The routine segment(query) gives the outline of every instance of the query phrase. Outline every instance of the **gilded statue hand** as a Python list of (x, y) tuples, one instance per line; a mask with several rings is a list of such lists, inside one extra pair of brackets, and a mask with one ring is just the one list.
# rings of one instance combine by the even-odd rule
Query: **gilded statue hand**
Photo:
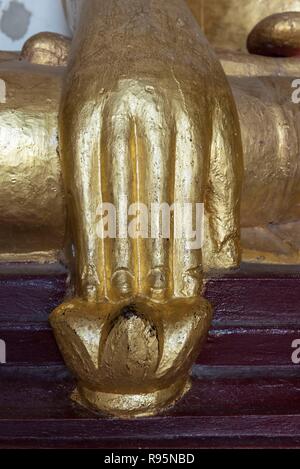
[[(237, 265), (239, 258), (239, 185), (242, 158), (238, 122), (232, 97), (223, 72), (187, 8), (182, 1), (168, 2), (163, 6), (157, 0), (147, 5), (139, 0), (130, 1), (131, 11), (124, 11), (120, 1), (92, 0), (84, 5), (78, 36), (82, 40), (74, 40), (73, 50), (61, 115), (61, 136), (65, 175), (77, 260), (77, 288), (80, 295), (92, 301), (119, 301), (127, 297), (143, 296), (160, 301), (178, 297), (196, 297), (201, 293), (203, 267), (229, 267)], [(175, 239), (172, 231), (169, 239), (118, 238), (102, 240), (97, 235), (97, 212), (100, 203), (112, 203), (116, 208), (117, 220), (124, 215), (124, 206), (120, 206), (120, 196), (127, 196), (128, 204), (143, 203), (150, 209), (152, 203), (165, 204), (204, 203), (207, 217), (205, 249), (187, 249), (187, 239)], [(89, 40), (84, 31), (88, 24)]]
[[(241, 143), (238, 119), (230, 89), (220, 65), (183, 0), (89, 0), (84, 2), (79, 25), (73, 43), (60, 116), (61, 151), (70, 222), (75, 250), (76, 298), (66, 302), (51, 314), (51, 323), (66, 361), (79, 380), (76, 401), (121, 416), (151, 415), (175, 402), (189, 387), (189, 371), (210, 326), (212, 310), (209, 304), (201, 295), (203, 268), (236, 266), (239, 261), (239, 202), (242, 165)], [(205, 205), (206, 222), (204, 246), (191, 244), (192, 238), (186, 229), (187, 210), (179, 221), (174, 214), (168, 237), (160, 236), (160, 212), (153, 217), (153, 205), (169, 207), (176, 204), (185, 209), (184, 203)], [(106, 214), (103, 204), (109, 213), (111, 208), (117, 222), (108, 228), (110, 237), (102, 237), (106, 225), (99, 228), (99, 218)], [(132, 206), (140, 212), (139, 226), (134, 233), (127, 221), (128, 205), (130, 213)], [(185, 228), (179, 237), (174, 225)], [(150, 238), (149, 213), (154, 231)]]

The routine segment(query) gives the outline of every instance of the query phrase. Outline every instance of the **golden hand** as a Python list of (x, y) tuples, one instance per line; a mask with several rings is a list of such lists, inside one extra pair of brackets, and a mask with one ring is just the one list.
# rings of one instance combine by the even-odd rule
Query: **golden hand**
[[(230, 90), (221, 68), (184, 3), (180, 0), (165, 3), (136, 0), (125, 2), (92, 0), (84, 4), (80, 26), (74, 41), (71, 62), (61, 114), (61, 149), (77, 258), (77, 292), (85, 298), (95, 301), (119, 301), (125, 297), (145, 296), (160, 301), (175, 297), (195, 297), (200, 294), (203, 268), (236, 266), (239, 261), (239, 196), (242, 160), (238, 120)], [(176, 240), (171, 232), (170, 239), (99, 239), (96, 232), (96, 214), (99, 203), (112, 203), (117, 209), (117, 219), (125, 208), (119, 206), (119, 198), (125, 195), (129, 204), (144, 203), (149, 209), (151, 204), (204, 203), (207, 217), (207, 237), (203, 252), (199, 249), (187, 249), (187, 239)]]
[[(150, 415), (171, 404), (188, 389), (189, 370), (207, 333), (211, 319), (211, 307), (202, 297), (202, 270), (209, 267), (226, 268), (236, 266), (239, 261), (239, 204), (242, 173), (242, 156), (239, 124), (231, 91), (221, 67), (184, 2), (180, 0), (121, 0), (90, 0), (83, 4), (81, 20), (73, 43), (60, 114), (60, 132), (61, 152), (70, 223), (75, 250), (76, 298), (60, 306), (51, 316), (51, 322), (66, 361), (79, 379), (77, 400), (87, 405), (119, 415)], [(123, 235), (103, 239), (98, 232), (99, 204), (108, 203), (116, 210), (117, 229), (125, 226), (122, 222), (127, 210), (120, 198), (130, 204), (143, 204), (148, 214), (152, 212), (152, 204), (205, 204), (207, 220), (205, 245), (192, 250), (187, 233), (177, 239), (173, 225), (168, 238), (158, 236), (134, 238)], [(154, 228), (160, 228), (160, 216), (154, 219)], [(187, 216), (184, 212), (182, 224)]]

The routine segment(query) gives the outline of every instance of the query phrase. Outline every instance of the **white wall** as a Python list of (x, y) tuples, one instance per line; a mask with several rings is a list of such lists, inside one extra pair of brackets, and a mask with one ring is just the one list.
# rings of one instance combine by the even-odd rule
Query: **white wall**
[(40, 31), (45, 31), (58, 32), (70, 36), (70, 32), (65, 19), (61, 0), (0, 0), (0, 50), (20, 50), (27, 38)]

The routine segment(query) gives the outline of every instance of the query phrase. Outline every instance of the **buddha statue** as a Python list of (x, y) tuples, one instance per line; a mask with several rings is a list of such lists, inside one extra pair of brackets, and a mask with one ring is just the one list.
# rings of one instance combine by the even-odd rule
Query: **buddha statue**
[[(73, 40), (49, 33), (40, 33), (26, 42), (20, 55), (2, 53), (0, 65), (0, 77), (4, 94), (0, 110), (0, 147), (1, 259), (7, 261), (67, 262), (72, 280), (66, 301), (53, 312), (50, 319), (59, 346), (67, 364), (79, 381), (72, 398), (86, 407), (121, 417), (152, 415), (172, 406), (190, 387), (189, 372), (210, 327), (212, 308), (203, 296), (204, 278), (238, 268), (240, 261), (299, 264), (300, 222), (299, 107), (292, 102), (293, 83), (300, 68), (297, 58), (249, 54), (246, 49), (248, 36), (260, 20), (273, 13), (297, 15), (296, 1), (267, 1), (260, 9), (242, 7), (239, 11), (235, 0), (212, 1), (200, 0), (69, 0), (64, 6), (74, 32)], [(191, 231), (185, 229), (187, 219), (193, 219), (186, 210), (177, 224), (172, 210), (169, 236), (162, 236), (163, 207), (186, 206), (204, 205), (203, 244), (191, 249)], [(116, 236), (103, 236), (105, 215), (103, 207), (114, 207)], [(127, 204), (135, 207), (135, 237), (122, 230)], [(263, 25), (253, 33), (252, 46), (261, 51), (269, 50), (262, 39), (267, 28)], [(140, 228), (145, 219), (145, 208), (151, 216), (151, 231)], [(182, 225), (181, 236), (177, 236), (175, 225)], [(153, 203), (160, 208), (154, 214)]]

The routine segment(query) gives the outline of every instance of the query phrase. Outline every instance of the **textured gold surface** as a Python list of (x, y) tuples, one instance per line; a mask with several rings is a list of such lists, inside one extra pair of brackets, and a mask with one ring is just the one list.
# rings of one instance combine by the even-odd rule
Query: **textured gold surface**
[(216, 51), (226, 74), (229, 77), (235, 76), (241, 78), (246, 76), (251, 77), (259, 77), (270, 76), (277, 77), (285, 76), (290, 77), (290, 83), (292, 84), (293, 79), (299, 76), (300, 69), (299, 60), (298, 58), (282, 58), (264, 57), (257, 55), (250, 54), (242, 52), (237, 52), (221, 49), (217, 49)]
[(0, 108), (0, 259), (7, 261), (22, 260), (53, 260), (57, 258), (58, 251), (62, 249), (65, 230), (65, 205), (61, 173), (61, 167), (57, 152), (58, 143), (57, 132), (57, 120), (62, 81), (62, 71), (51, 67), (40, 67), (21, 61), (12, 60), (4, 54), (0, 64), (0, 77), (2, 81), (2, 101)]
[(32, 63), (43, 65), (56, 66), (62, 66), (67, 64), (70, 47), (71, 43), (71, 39), (59, 34), (48, 32), (42, 32), (30, 37), (25, 43), (21, 52), (21, 58), (27, 60)]
[(266, 56), (277, 56), (281, 57), (290, 56), (300, 56), (300, 13), (294, 12), (290, 12), (288, 13), (276, 14), (268, 17), (259, 22), (251, 32), (248, 38), (247, 46), (250, 53)]
[(263, 19), (273, 14), (287, 12), (300, 12), (300, 4), (299, 0), (186, 0), (202, 27), (202, 29), (211, 44), (216, 47), (234, 50), (246, 51), (247, 38), (252, 29)]
[[(291, 101), (291, 84), (293, 80), (287, 76), (280, 76), (250, 77), (229, 77), (237, 105), (242, 133), (244, 156), (244, 180), (242, 196), (241, 214), (243, 261), (276, 263), (299, 264), (300, 260), (299, 224), (300, 216), (300, 146), (299, 142), (300, 130), (300, 107)], [(294, 225), (294, 234), (287, 228), (290, 223)]]
[(288, 222), (300, 220), (300, 162), (299, 158), (300, 150), (299, 138), (300, 132), (300, 107), (291, 101), (291, 79), (287, 77), (229, 77), (230, 83), (237, 103), (242, 132), (245, 164), (243, 168), (245, 172), (241, 210), (241, 226), (245, 227)]

